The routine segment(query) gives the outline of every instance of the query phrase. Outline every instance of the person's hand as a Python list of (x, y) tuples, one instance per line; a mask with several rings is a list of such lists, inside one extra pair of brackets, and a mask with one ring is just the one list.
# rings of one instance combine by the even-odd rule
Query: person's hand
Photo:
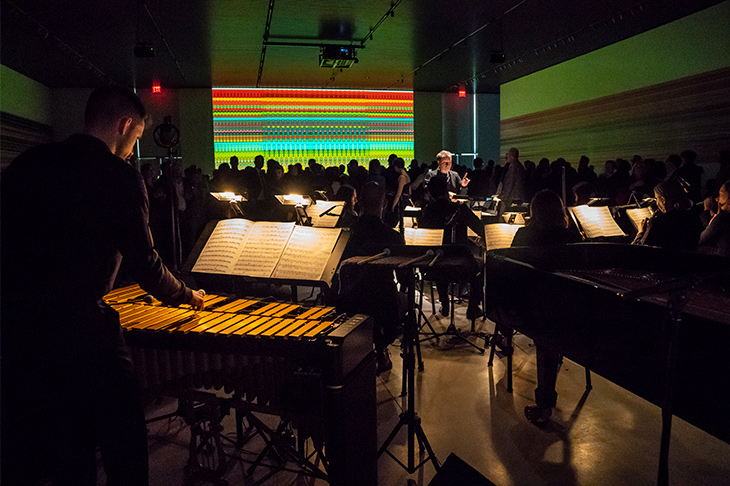
[(640, 233), (645, 233), (649, 223), (649, 218), (646, 218), (642, 220), (640, 227)]
[(714, 198), (710, 196), (709, 196), (705, 198), (703, 202), (704, 209), (705, 211), (709, 211), (711, 210)]
[(461, 181), (461, 185), (462, 187), (466, 187), (469, 184), (470, 180), (466, 174), (465, 174), (462, 180)]
[(707, 212), (708, 210), (712, 216), (716, 215), (719, 211), (719, 204), (717, 204), (717, 199), (711, 196), (709, 196), (704, 199), (704, 208)]
[(204, 297), (206, 294), (204, 290), (200, 289), (201, 290), (193, 290), (191, 299), (190, 304), (195, 310), (203, 310), (204, 306)]

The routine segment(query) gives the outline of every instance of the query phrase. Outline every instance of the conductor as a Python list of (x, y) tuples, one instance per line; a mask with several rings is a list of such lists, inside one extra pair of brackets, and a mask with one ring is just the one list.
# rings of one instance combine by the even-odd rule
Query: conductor
[(32, 148), (15, 159), (2, 175), (2, 418), (2, 484), (35, 484), (34, 476), (50, 477), (55, 485), (96, 486), (96, 447), (100, 448), (108, 485), (148, 485), (147, 437), (144, 416), (129, 350), (122, 337), (118, 314), (103, 301), (103, 296), (112, 289), (122, 257), (140, 286), (168, 305), (190, 304), (195, 308), (202, 309), (204, 292), (191, 290), (169, 272), (154, 249), (148, 225), (149, 201), (142, 176), (125, 161), (145, 129), (146, 111), (138, 97), (125, 88), (108, 86), (94, 90), (86, 105), (84, 131), (61, 142)]

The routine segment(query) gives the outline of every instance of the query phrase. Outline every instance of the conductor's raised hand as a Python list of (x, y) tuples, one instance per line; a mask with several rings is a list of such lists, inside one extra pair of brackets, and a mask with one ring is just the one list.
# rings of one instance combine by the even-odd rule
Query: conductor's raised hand
[(462, 187), (466, 187), (469, 184), (470, 180), (466, 174), (465, 174), (461, 181), (461, 185)]

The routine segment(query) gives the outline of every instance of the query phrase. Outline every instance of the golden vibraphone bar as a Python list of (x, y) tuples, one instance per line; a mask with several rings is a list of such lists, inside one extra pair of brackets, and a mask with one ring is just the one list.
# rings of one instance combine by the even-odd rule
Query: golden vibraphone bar
[(209, 294), (204, 297), (204, 310), (198, 312), (187, 305), (176, 307), (165, 306), (137, 285), (114, 290), (105, 296), (105, 302), (118, 312), (126, 341), (130, 348), (142, 388), (173, 394), (183, 389), (202, 388), (224, 389), (260, 410), (284, 416), (306, 416), (306, 423), (320, 423), (329, 467), (327, 473), (330, 484), (376, 484), (375, 371), (371, 317), (338, 315), (333, 307), (309, 307), (294, 303), (274, 302)]

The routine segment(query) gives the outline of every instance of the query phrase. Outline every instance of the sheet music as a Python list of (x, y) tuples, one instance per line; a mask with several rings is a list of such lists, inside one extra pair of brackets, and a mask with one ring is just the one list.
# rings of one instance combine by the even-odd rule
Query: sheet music
[(443, 242), (443, 237), (444, 229), (409, 228), (404, 228), (405, 235), (404, 236), (406, 245), (421, 246), (440, 246)]
[(327, 263), (341, 232), (340, 228), (317, 228), (301, 226), (295, 226), (293, 232), (277, 266), (273, 273), (272, 278), (308, 280), (319, 280), (324, 272)]
[(403, 220), (404, 224), (404, 228), (412, 228), (417, 227), (417, 219), (422, 209), (414, 206), (406, 206), (404, 212)]
[(267, 278), (271, 276), (294, 229), (294, 223), (268, 222), (256, 222), (251, 229), (240, 254), (231, 273), (235, 275), (241, 275)]
[(243, 244), (254, 223), (244, 219), (229, 219), (218, 222), (192, 269), (192, 272), (230, 274), (243, 249)]
[[(318, 200), (314, 205), (307, 208), (307, 214), (311, 219), (312, 226), (319, 227), (334, 228), (337, 224), (344, 208), (345, 201), (326, 201)], [(321, 214), (331, 209), (328, 213), (323, 216), (320, 216)]]
[(511, 247), (515, 235), (518, 230), (525, 225), (498, 223), (485, 225), (486, 249), (491, 250)]
[(651, 218), (653, 214), (651, 209), (648, 207), (644, 208), (627, 209), (626, 214), (629, 218), (637, 231), (639, 231), (641, 227), (641, 224), (644, 219)]
[(583, 205), (582, 206), (570, 207), (569, 210), (575, 215), (584, 231), (587, 238), (607, 237), (618, 236), (625, 236), (625, 234), (614, 220), (607, 206), (594, 207)]

